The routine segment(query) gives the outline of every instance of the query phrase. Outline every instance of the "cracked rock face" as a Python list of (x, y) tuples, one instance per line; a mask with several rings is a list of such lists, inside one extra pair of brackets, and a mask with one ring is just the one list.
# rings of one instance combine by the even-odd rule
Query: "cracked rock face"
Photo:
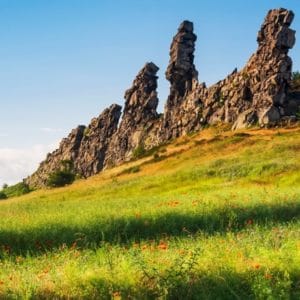
[(138, 74), (133, 82), (132, 87), (125, 92), (125, 106), (121, 122), (118, 130), (113, 137), (109, 147), (105, 163), (106, 166), (111, 166), (116, 165), (131, 158), (134, 150), (140, 146), (144, 147), (143, 141), (152, 127), (154, 122), (158, 119), (157, 107), (158, 103), (157, 90), (157, 78), (156, 74), (159, 69), (154, 63), (147, 63)]
[(170, 49), (170, 59), (166, 74), (166, 78), (171, 84), (169, 97), (166, 104), (162, 127), (162, 140), (178, 137), (187, 131), (189, 127), (193, 127), (188, 123), (194, 123), (194, 119), (198, 117), (198, 101), (188, 95), (196, 88), (198, 73), (194, 64), (194, 59), (195, 43), (197, 38), (193, 31), (193, 23), (185, 20), (179, 27), (177, 33), (173, 39)]
[(108, 108), (103, 111), (98, 118), (93, 118), (89, 126), (85, 129), (83, 139), (82, 137), (80, 148), (77, 157), (75, 161), (75, 167), (78, 173), (86, 177), (94, 175), (100, 172), (103, 168), (104, 161), (107, 149), (109, 145), (111, 138), (116, 131), (118, 126), (119, 119), (121, 114), (121, 106), (114, 104)]
[(258, 49), (250, 58), (245, 67), (239, 71), (236, 69), (224, 79), (207, 88), (205, 84), (197, 81), (198, 73), (194, 64), (194, 56), (196, 37), (193, 31), (193, 23), (185, 20), (179, 27), (170, 47), (170, 61), (165, 75), (170, 84), (170, 91), (163, 116), (159, 116), (157, 112), (158, 99), (157, 94), (157, 73), (159, 68), (153, 63), (147, 63), (140, 71), (133, 82), (132, 87), (125, 92), (125, 105), (121, 121), (118, 128), (119, 119), (121, 114), (121, 106), (113, 105), (104, 111), (98, 118), (94, 118), (88, 127), (80, 126), (73, 130), (67, 138), (63, 139), (58, 149), (49, 155), (36, 172), (25, 180), (31, 187), (41, 187), (45, 184), (50, 173), (59, 169), (63, 160), (73, 160), (75, 171), (86, 177), (93, 175), (108, 167), (120, 164), (131, 159), (138, 147), (148, 149), (190, 132), (200, 130), (203, 125), (221, 122), (233, 124), (233, 129), (244, 128), (257, 124), (264, 126), (273, 125), (294, 118), (300, 107), (300, 100), (299, 87), (290, 87), (292, 61), (287, 52), (295, 45), (295, 30), (289, 29), (294, 17), (293, 12), (283, 9), (275, 9), (269, 11), (258, 33)]
[(103, 167), (103, 163), (107, 148), (111, 137), (116, 130), (121, 112), (121, 107), (114, 104), (104, 111), (98, 118), (94, 118), (88, 127), (83, 126), (79, 126), (71, 132), (67, 138), (64, 138), (60, 144), (58, 149), (48, 154), (46, 160), (42, 162), (36, 172), (24, 181), (31, 187), (38, 187), (45, 186), (47, 182), (50, 173), (60, 170), (62, 167), (61, 161), (68, 160), (73, 161), (75, 172), (86, 177), (93, 175), (101, 171)]
[(46, 185), (48, 178), (50, 173), (60, 170), (62, 166), (61, 161), (68, 160), (75, 161), (78, 155), (79, 150), (80, 146), (84, 133), (86, 126), (81, 125), (76, 128), (72, 130), (68, 137), (63, 139), (60, 144), (58, 149), (48, 154), (46, 158), (40, 165), (36, 172), (24, 180), (31, 187), (41, 187)]
[[(277, 122), (288, 113), (287, 109), (288, 105), (287, 92), (291, 77), (292, 63), (287, 51), (294, 46), (295, 40), (295, 32), (289, 28), (294, 16), (293, 12), (283, 9), (277, 9), (269, 11), (258, 34), (258, 48), (255, 54), (253, 54), (245, 67), (239, 72), (235, 71), (225, 79), (205, 91), (207, 95), (203, 100), (204, 106), (204, 116), (209, 124), (220, 122), (224, 122), (235, 123), (234, 128), (246, 127), (251, 124), (255, 118), (260, 125), (271, 125)], [(242, 113), (246, 111), (249, 113), (252, 111), (249, 123)], [(244, 117), (245, 122), (241, 122)]]

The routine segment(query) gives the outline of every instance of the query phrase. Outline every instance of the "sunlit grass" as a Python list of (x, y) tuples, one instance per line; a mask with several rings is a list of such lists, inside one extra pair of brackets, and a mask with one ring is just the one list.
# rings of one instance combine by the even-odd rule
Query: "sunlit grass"
[[(118, 299), (122, 298), (217, 299), (237, 299), (258, 298), (283, 299), (300, 298), (300, 132), (298, 127), (288, 130), (254, 130), (236, 133), (217, 127), (178, 140), (157, 151), (164, 158), (154, 161), (152, 156), (105, 172), (87, 180), (81, 180), (69, 187), (35, 192), (18, 198), (0, 201), (0, 297), (9, 298), (83, 298)], [(135, 172), (125, 171), (134, 168)]]

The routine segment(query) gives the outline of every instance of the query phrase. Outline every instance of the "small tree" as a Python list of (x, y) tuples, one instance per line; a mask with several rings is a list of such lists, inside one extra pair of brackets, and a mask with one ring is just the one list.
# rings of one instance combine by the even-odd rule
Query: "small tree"
[(298, 71), (296, 71), (292, 73), (292, 81), (299, 81), (300, 79), (300, 72)]
[(2, 191), (0, 191), (0, 200), (7, 199), (7, 195)]
[(72, 161), (70, 160), (62, 160), (61, 163), (61, 169), (49, 174), (48, 180), (47, 181), (47, 185), (51, 187), (61, 187), (70, 184), (74, 181), (76, 176), (74, 170), (74, 165)]
[(8, 184), (4, 183), (2, 186), (2, 189), (7, 189), (8, 188)]
[(47, 185), (51, 187), (61, 187), (72, 183), (75, 179), (75, 174), (65, 170), (61, 171), (57, 171), (50, 174), (47, 183)]

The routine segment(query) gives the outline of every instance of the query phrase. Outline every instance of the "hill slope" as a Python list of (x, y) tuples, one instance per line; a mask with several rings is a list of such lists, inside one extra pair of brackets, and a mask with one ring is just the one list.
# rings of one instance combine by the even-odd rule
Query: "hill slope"
[(196, 134), (181, 138), (159, 148), (149, 156), (107, 171), (64, 188), (39, 191), (0, 203), (0, 264), (0, 297), (43, 298), (99, 298), (104, 299), (137, 298), (204, 299), (265, 298), (300, 298), (300, 127), (287, 129), (254, 130), (231, 132), (222, 127), (213, 127)]

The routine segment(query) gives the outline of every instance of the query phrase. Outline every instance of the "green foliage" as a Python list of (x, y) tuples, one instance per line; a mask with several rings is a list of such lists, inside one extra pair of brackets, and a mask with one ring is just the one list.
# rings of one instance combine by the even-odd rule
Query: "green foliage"
[(76, 177), (76, 175), (74, 171), (74, 165), (72, 161), (70, 160), (62, 160), (61, 163), (62, 169), (49, 174), (49, 176), (47, 182), (47, 186), (52, 187), (62, 187), (69, 184), (73, 183)]
[(62, 170), (72, 172), (74, 171), (74, 164), (72, 160), (62, 160), (61, 162)]
[(70, 184), (74, 182), (75, 178), (75, 174), (71, 172), (62, 170), (64, 171), (57, 171), (50, 174), (48, 179), (47, 184), (50, 187), (62, 187), (68, 184)]
[(146, 150), (143, 145), (139, 145), (133, 152), (133, 160), (136, 160), (141, 158), (146, 157), (153, 155), (158, 154), (158, 152), (162, 152), (160, 153), (166, 152), (165, 145), (156, 146), (151, 148), (151, 149)]
[(24, 182), (21, 182), (11, 186), (8, 186), (4, 189), (1, 191), (8, 197), (6, 198), (21, 196), (30, 192), (31, 192), (31, 190), (29, 186)]
[(139, 145), (133, 152), (133, 159), (139, 159), (147, 155), (145, 154), (147, 153), (143, 145)]
[(83, 135), (87, 137), (90, 135), (90, 128), (86, 127), (84, 130)]
[(0, 191), (0, 200), (7, 199), (7, 198), (6, 194), (2, 191)]
[(123, 170), (123, 171), (118, 174), (118, 175), (131, 174), (140, 172), (141, 168), (140, 170), (140, 166), (132, 166), (134, 167), (127, 168)]
[(292, 73), (292, 81), (300, 81), (300, 72), (298, 71), (296, 71)]

